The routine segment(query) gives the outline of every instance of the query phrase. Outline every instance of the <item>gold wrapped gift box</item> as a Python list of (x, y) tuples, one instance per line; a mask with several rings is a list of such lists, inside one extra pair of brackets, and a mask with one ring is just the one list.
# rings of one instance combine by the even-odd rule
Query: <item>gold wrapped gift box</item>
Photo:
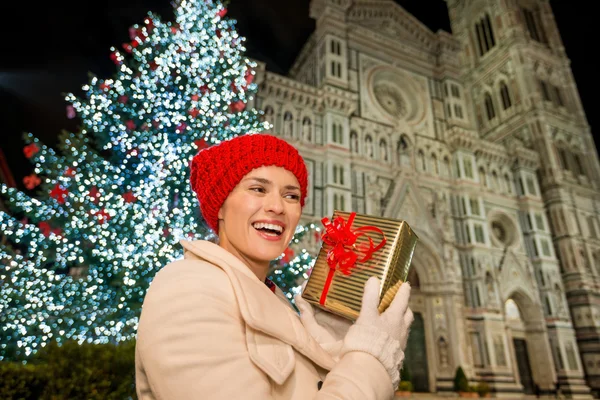
[[(323, 309), (354, 321), (358, 318), (361, 307), (364, 285), (371, 276), (377, 276), (381, 282), (379, 311), (383, 312), (389, 305), (402, 282), (407, 280), (412, 258), (418, 237), (405, 221), (335, 210), (331, 220), (322, 219), (326, 227), (335, 228), (329, 234), (324, 232), (323, 243), (302, 296), (308, 302)], [(340, 270), (345, 258), (352, 258), (352, 252), (356, 255), (356, 261), (346, 275)], [(368, 258), (366, 249), (375, 250)]]

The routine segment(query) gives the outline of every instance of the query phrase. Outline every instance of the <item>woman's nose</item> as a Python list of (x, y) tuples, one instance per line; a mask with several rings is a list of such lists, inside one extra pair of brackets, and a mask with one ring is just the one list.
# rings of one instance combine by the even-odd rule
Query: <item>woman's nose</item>
[(271, 192), (265, 199), (266, 203), (265, 204), (265, 210), (271, 212), (278, 214), (283, 214), (285, 210), (283, 198), (277, 192)]

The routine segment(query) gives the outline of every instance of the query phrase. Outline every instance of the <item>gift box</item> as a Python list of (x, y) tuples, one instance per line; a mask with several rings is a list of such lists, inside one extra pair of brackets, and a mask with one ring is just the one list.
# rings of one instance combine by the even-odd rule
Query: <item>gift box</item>
[(371, 276), (377, 276), (381, 282), (379, 311), (382, 312), (389, 306), (401, 284), (407, 280), (413, 254), (418, 240), (417, 236), (405, 221), (335, 210), (331, 220), (323, 217), (322, 245), (302, 296), (308, 302), (325, 310), (354, 321), (358, 318), (361, 307), (364, 285)]

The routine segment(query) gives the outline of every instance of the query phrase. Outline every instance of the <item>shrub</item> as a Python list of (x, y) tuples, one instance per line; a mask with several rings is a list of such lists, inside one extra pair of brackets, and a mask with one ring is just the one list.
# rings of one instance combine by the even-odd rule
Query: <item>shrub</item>
[[(60, 345), (52, 343), (39, 351), (27, 365), (12, 363), (0, 363), (1, 398), (48, 399), (54, 400), (73, 399), (101, 399), (112, 400), (135, 399), (135, 341), (118, 344), (97, 344), (85, 343), (81, 345), (74, 341), (68, 341)], [(3, 393), (16, 393), (9, 396)]]
[(410, 372), (410, 371), (407, 365), (403, 365), (402, 369), (400, 371), (400, 380), (403, 381), (412, 382), (412, 378)]
[(469, 383), (467, 378), (462, 368), (463, 367), (458, 367), (454, 378), (454, 391), (459, 392), (468, 392), (469, 390)]
[(413, 384), (409, 381), (400, 381), (398, 388), (398, 391), (403, 391), (412, 392), (413, 390)]
[(47, 382), (47, 374), (43, 366), (29, 365), (25, 365), (14, 362), (0, 362), (0, 399), (15, 399), (32, 400), (39, 399), (43, 389)]
[(488, 383), (486, 382), (480, 382), (477, 386), (477, 391), (480, 397), (485, 397), (489, 392), (490, 394), (491, 389)]

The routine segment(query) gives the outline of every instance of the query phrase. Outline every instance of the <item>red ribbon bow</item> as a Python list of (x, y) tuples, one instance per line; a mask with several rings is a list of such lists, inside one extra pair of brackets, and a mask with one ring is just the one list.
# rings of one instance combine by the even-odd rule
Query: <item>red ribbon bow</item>
[[(363, 263), (371, 259), (374, 253), (382, 248), (386, 243), (386, 239), (384, 233), (378, 228), (374, 226), (363, 226), (352, 230), (352, 226), (356, 213), (352, 212), (346, 222), (342, 216), (335, 217), (332, 222), (327, 218), (323, 218), (322, 221), (325, 229), (322, 233), (322, 239), (326, 246), (330, 246), (327, 255), (327, 263), (329, 267), (329, 273), (325, 283), (320, 301), (320, 304), (325, 305), (326, 298), (335, 272), (338, 271), (346, 275), (351, 275), (355, 267), (357, 262)], [(367, 232), (375, 232), (380, 234), (384, 237), (379, 244), (375, 245), (372, 238), (368, 236)], [(364, 236), (368, 239), (368, 243), (355, 244), (360, 236)]]

